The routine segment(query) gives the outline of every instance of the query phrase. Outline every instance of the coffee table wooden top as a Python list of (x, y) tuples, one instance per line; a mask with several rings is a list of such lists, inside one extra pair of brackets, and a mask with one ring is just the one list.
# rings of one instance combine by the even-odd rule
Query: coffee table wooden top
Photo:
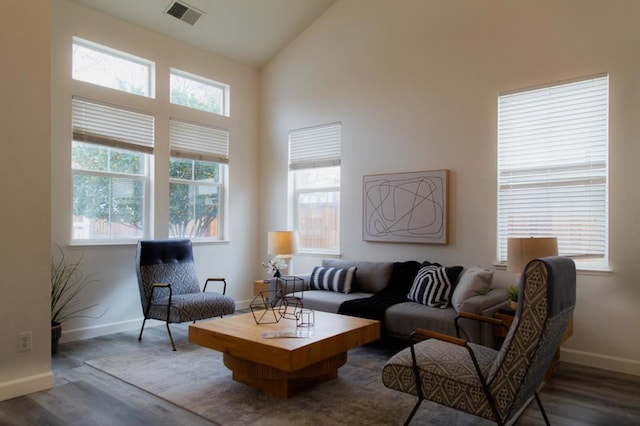
[(262, 338), (262, 332), (296, 332), (296, 320), (282, 319), (276, 324), (256, 324), (252, 313), (241, 314), (197, 323), (189, 325), (189, 341), (193, 343), (257, 363), (286, 371), (295, 371), (342, 353), (380, 338), (380, 321), (316, 311), (314, 326), (310, 328), (311, 333), (310, 337), (294, 338)]

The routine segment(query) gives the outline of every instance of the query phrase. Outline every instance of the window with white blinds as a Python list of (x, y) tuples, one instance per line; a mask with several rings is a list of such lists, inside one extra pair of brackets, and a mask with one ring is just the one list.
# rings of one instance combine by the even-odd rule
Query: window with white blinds
[(170, 119), (170, 136), (171, 156), (169, 164), (169, 238), (223, 239), (223, 220), (226, 216), (224, 209), (226, 165), (229, 159), (229, 132), (222, 129)]
[(186, 158), (197, 160), (212, 161), (222, 163), (228, 163), (229, 159), (229, 132), (225, 130), (171, 119), (170, 124), (170, 133), (171, 157)]
[(289, 164), (290, 170), (335, 166), (340, 165), (341, 147), (341, 123), (330, 124), (295, 130), (289, 132)]
[(79, 141), (98, 144), (118, 148), (151, 153), (154, 145), (154, 116), (126, 109), (113, 107), (108, 105), (89, 101), (74, 97), (72, 101), (72, 123), (74, 140)]
[(72, 98), (72, 121), (73, 137), (71, 154), (72, 178), (72, 242), (128, 240), (143, 238), (148, 235), (149, 193), (149, 160), (154, 144), (154, 116), (77, 98)]
[(298, 247), (301, 252), (325, 254), (338, 254), (340, 249), (340, 203), (341, 123), (330, 124), (295, 130), (289, 132), (289, 156), (290, 178), (293, 185), (292, 206), (294, 228), (298, 233)]
[(608, 252), (608, 187), (607, 183), (608, 147), (608, 75), (501, 95), (498, 99), (498, 260), (504, 263), (507, 259), (507, 237), (558, 237), (559, 254), (574, 258), (578, 266), (584, 268), (606, 268)]

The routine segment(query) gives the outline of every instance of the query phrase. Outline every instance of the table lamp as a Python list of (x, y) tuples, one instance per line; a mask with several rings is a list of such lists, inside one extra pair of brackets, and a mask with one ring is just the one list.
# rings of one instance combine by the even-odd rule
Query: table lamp
[(526, 238), (508, 238), (507, 271), (521, 274), (523, 269), (529, 261), (536, 258), (552, 256), (557, 256), (558, 252), (557, 237), (528, 237)]
[(558, 256), (557, 238), (553, 237), (528, 237), (524, 238), (508, 238), (508, 242), (507, 271), (516, 273), (515, 285), (507, 288), (510, 294), (511, 302), (511, 309), (516, 310), (518, 301), (513, 299), (517, 297), (518, 287), (520, 276), (528, 262), (534, 259), (542, 257), (554, 256)]
[[(271, 263), (276, 265), (284, 263), (282, 267), (285, 276), (289, 274), (292, 255), (297, 252), (297, 234), (293, 231), (268, 231), (268, 254), (275, 256)], [(277, 267), (274, 277), (280, 277), (280, 268)]]

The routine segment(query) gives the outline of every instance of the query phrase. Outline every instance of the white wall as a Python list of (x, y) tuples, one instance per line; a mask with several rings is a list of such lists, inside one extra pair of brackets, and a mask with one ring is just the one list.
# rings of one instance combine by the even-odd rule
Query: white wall
[[(154, 159), (156, 165), (155, 187), (154, 238), (166, 237), (168, 233), (168, 177), (165, 165), (169, 162), (168, 123), (170, 116), (193, 120), (203, 120), (208, 124), (228, 129), (230, 133), (228, 242), (211, 244), (194, 243), (195, 265), (202, 282), (209, 276), (226, 276), (228, 283), (227, 293), (241, 305), (252, 295), (252, 282), (261, 271), (257, 248), (251, 239), (257, 232), (257, 181), (258, 177), (257, 120), (258, 73), (254, 69), (181, 43), (156, 33), (65, 0), (53, 0), (52, 72), (53, 123), (52, 130), (52, 213), (53, 241), (64, 248), (68, 257), (77, 258), (84, 252), (84, 270), (100, 281), (83, 295), (88, 304), (98, 302), (99, 306), (87, 313), (95, 315), (107, 310), (101, 318), (82, 318), (70, 320), (63, 325), (62, 342), (127, 329), (138, 329), (143, 318), (135, 272), (135, 245), (70, 247), (71, 187), (70, 153), (71, 145), (71, 96), (77, 95), (154, 113), (156, 126), (156, 140)], [(126, 94), (71, 79), (71, 45), (73, 35), (154, 61), (156, 65), (156, 99)], [(217, 116), (169, 104), (169, 70), (170, 66), (231, 85), (231, 117)]]
[[(610, 251), (611, 273), (579, 273), (573, 337), (564, 345), (561, 359), (640, 375), (640, 313), (640, 270), (637, 265), (640, 236), (637, 218), (640, 214), (640, 170), (636, 164), (640, 154), (638, 114), (640, 110), (640, 29), (637, 25), (640, 1), (563, 0), (557, 1), (461, 0), (401, 1), (375, 0), (340, 0), (268, 65), (261, 74), (260, 121), (262, 157), (269, 166), (262, 169), (262, 212), (260, 230), (282, 228), (288, 223), (282, 207), (287, 194), (267, 189), (285, 187), (287, 175), (287, 131), (306, 126), (341, 121), (343, 126), (342, 181), (342, 252), (345, 259), (431, 260), (451, 265), (492, 264), (496, 258), (496, 104), (498, 93), (605, 72), (610, 74)], [(450, 169), (450, 243), (445, 246), (362, 242), (362, 175), (436, 169)], [(319, 261), (296, 258), (296, 268)]]
[[(0, 240), (2, 244), (0, 260), (0, 322), (2, 326), (0, 333), (0, 400), (50, 387), (54, 384), (50, 364), (49, 267), (50, 245), (50, 126), (51, 104), (50, 81), (50, 5), (49, 1), (25, 2), (18, 0), (3, 1), (3, 7), (10, 11), (21, 10), (21, 14), (9, 13), (0, 14), (0, 54), (3, 58), (0, 82), (0, 143), (3, 161), (0, 170), (0, 193), (2, 197), (0, 212)], [(32, 351), (17, 353), (17, 334), (21, 332), (32, 332)]]

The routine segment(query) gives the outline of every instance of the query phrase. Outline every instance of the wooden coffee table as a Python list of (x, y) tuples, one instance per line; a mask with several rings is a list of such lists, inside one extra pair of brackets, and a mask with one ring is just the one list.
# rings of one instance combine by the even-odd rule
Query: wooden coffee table
[(380, 338), (380, 325), (378, 321), (316, 311), (314, 326), (309, 329), (311, 335), (307, 337), (287, 338), (262, 338), (262, 332), (296, 332), (296, 320), (282, 319), (277, 323), (257, 325), (251, 312), (197, 323), (189, 325), (189, 342), (222, 352), (224, 364), (233, 372), (233, 379), (261, 390), (286, 398), (318, 384), (337, 377), (338, 368), (346, 363), (348, 350), (376, 340)]

